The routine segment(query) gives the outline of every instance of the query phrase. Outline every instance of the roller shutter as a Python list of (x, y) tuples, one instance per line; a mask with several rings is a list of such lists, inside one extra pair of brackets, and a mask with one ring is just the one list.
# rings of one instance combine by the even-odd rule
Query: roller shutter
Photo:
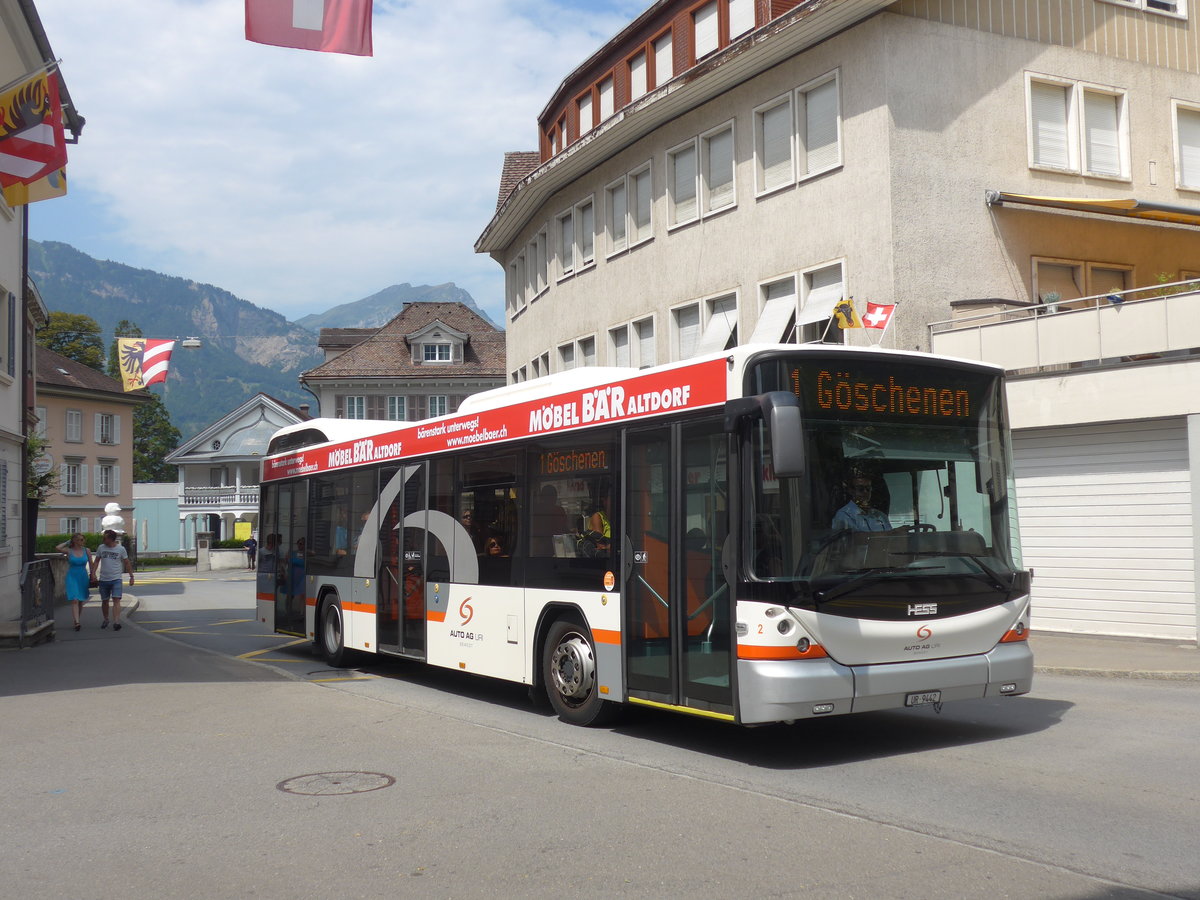
[(1034, 627), (1052, 631), (1197, 640), (1192, 510), (1186, 421), (1180, 418), (1030, 430), (1013, 435), (1021, 534), (1026, 566), (1033, 569)]

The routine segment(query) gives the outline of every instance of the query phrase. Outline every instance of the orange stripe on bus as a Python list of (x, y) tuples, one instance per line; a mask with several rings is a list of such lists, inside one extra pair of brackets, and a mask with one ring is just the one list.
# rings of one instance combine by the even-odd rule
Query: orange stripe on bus
[(375, 604), (357, 603), (341, 603), (344, 610), (353, 612), (374, 614), (376, 610)]
[(786, 660), (823, 658), (829, 656), (824, 648), (816, 644), (811, 644), (807, 650), (802, 652), (793, 645), (779, 646), (759, 646), (738, 644), (738, 658), (754, 660)]
[(444, 622), (446, 614), (444, 610), (429, 610), (427, 613), (427, 620), (431, 622), (440, 623)]
[(257, 600), (261, 602), (275, 602), (275, 595), (272, 593), (257, 593), (256, 596)]
[(617, 645), (621, 645), (621, 636), (619, 631), (614, 630), (592, 629), (592, 634), (596, 643)]

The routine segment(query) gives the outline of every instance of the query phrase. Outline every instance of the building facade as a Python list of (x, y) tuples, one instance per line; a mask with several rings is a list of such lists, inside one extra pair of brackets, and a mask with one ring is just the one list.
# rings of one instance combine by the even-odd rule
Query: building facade
[(327, 357), (323, 364), (300, 375), (300, 381), (317, 399), (322, 417), (414, 421), (455, 412), (464, 397), (505, 384), (504, 334), (463, 303), (416, 302), (406, 304), (400, 313), (379, 329), (321, 329), (318, 344)]
[[(47, 311), (27, 272), (29, 204), (10, 207), (0, 195), (0, 622), (20, 617), (20, 580), (23, 563), (33, 559), (34, 541), (26, 500), (26, 439), (36, 426), (34, 330), (46, 322)], [(0, 85), (9, 85), (39, 72), (56, 59), (32, 0), (0, 0)], [(76, 142), (83, 125), (60, 73), (60, 90), (67, 140)], [(37, 215), (36, 204), (31, 215)]]
[[(258, 519), (261, 462), (274, 431), (310, 418), (306, 410), (298, 409), (260, 392), (179, 446), (166, 457), (167, 462), (178, 467), (179, 478), (177, 511), (178, 549), (193, 549), (196, 531), (213, 533), (214, 540), (234, 539), (236, 522), (249, 523), (251, 532), (255, 530)], [(161, 532), (163, 522), (154, 526)]]
[[(1026, 4), (1003, 0), (657, 2), (565, 78), (537, 119), (537, 150), (506, 155), (496, 213), (476, 244), (506, 271), (507, 375), (513, 382), (586, 364), (639, 366), (672, 361), (750, 341), (875, 341), (879, 333), (830, 327), (831, 310), (840, 299), (898, 305), (883, 346), (946, 352), (948, 337), (933, 338), (931, 323), (950, 334), (978, 313), (1009, 317), (1102, 312), (1093, 298), (1114, 296), (1123, 316), (1152, 291), (1171, 284), (1172, 326), (1147, 335), (1137, 351), (1012, 366), (1021, 375), (1009, 398), (1027, 498), (1046, 496), (1039, 478), (1092, 485), (1083, 504), (1068, 504), (1069, 486), (1044, 503), (1027, 499), (1021, 515), (1041, 628), (1197, 640), (1196, 519), (1199, 402), (1180, 396), (1168, 407), (1135, 399), (1169, 375), (1196, 380), (1191, 341), (1173, 328), (1200, 300), (1186, 281), (1200, 274), (1200, 12), (1182, 0), (1064, 0)], [(1114, 511), (1113, 471), (1135, 487), (1165, 476), (1146, 462), (1162, 451), (1170, 485), (1158, 510), (1170, 523), (1170, 601), (1162, 601), (1159, 551), (1142, 546), (1155, 504)], [(1081, 555), (1095, 534), (1070, 522), (1114, 521), (1102, 554)], [(1124, 387), (1099, 397), (1087, 383), (1099, 368)], [(1128, 451), (1121, 460), (1097, 459), (1090, 451), (1109, 442)], [(1044, 531), (1048, 514), (1064, 524)]]
[(56, 492), (40, 506), (37, 527), (38, 534), (64, 534), (99, 531), (107, 503), (119, 503), (127, 524), (132, 516), (133, 450), (133, 413), (138, 404), (149, 400), (144, 391), (126, 393), (120, 381), (41, 346), (37, 351), (37, 430), (46, 441), (49, 465), (58, 473)]

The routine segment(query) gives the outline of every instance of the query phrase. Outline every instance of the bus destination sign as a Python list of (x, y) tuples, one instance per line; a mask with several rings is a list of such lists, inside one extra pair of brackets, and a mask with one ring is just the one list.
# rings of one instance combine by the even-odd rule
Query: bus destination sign
[(836, 367), (793, 367), (790, 373), (793, 391), (801, 399), (806, 415), (897, 420), (914, 418), (944, 422), (969, 420), (983, 408), (991, 378), (982, 375), (907, 365), (898, 369), (882, 365), (861, 366), (854, 368), (841, 365)]

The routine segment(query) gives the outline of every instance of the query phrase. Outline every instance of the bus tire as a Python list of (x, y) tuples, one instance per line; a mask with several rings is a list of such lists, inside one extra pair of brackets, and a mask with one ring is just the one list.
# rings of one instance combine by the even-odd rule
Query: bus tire
[(554, 711), (563, 722), (583, 726), (603, 725), (614, 718), (619, 708), (617, 704), (603, 699), (599, 694), (596, 676), (594, 642), (587, 628), (568, 618), (557, 619), (550, 627), (542, 652), (542, 673), (546, 694)]
[(343, 667), (352, 653), (345, 646), (345, 631), (343, 613), (338, 600), (335, 597), (324, 602), (321, 608), (319, 631), (319, 644), (322, 656), (327, 663), (334, 667)]

